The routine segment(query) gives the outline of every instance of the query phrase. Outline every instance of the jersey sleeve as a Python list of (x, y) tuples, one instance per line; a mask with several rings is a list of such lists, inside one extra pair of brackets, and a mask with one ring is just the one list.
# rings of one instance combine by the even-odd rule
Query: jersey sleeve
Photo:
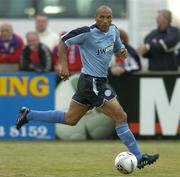
[(115, 37), (114, 48), (114, 52), (116, 52), (120, 49), (125, 48), (125, 47), (120, 38), (120, 34), (116, 26), (115, 28)]
[(67, 33), (63, 36), (62, 37), (62, 41), (69, 47), (74, 44), (78, 44), (79, 45), (83, 43), (86, 39), (87, 33), (90, 32), (90, 28), (86, 26), (85, 27), (79, 28), (73, 30), (68, 33)]

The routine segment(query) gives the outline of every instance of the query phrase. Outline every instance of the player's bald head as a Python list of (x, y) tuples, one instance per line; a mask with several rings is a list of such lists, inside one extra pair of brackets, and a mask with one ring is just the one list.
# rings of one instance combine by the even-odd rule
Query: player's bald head
[(103, 12), (107, 13), (111, 13), (112, 15), (112, 10), (109, 6), (103, 5), (101, 6), (98, 8), (97, 7), (96, 14), (95, 13), (96, 17), (98, 14)]
[(112, 21), (112, 11), (110, 7), (103, 5), (104, 6), (100, 6), (96, 11), (95, 20), (96, 22), (96, 26), (101, 30), (99, 31), (106, 32), (108, 31)]

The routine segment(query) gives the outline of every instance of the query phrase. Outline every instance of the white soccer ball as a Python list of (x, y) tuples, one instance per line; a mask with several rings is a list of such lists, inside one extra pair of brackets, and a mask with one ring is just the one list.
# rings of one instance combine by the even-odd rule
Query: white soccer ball
[(136, 156), (132, 153), (130, 152), (122, 152), (118, 154), (115, 159), (115, 166), (118, 171), (124, 174), (129, 174), (133, 172), (137, 167), (137, 160)]

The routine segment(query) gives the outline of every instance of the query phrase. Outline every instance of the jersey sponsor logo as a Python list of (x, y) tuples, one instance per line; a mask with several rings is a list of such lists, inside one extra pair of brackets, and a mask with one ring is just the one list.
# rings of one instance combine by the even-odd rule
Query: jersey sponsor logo
[(98, 55), (105, 54), (105, 53), (113, 51), (113, 45), (112, 44), (104, 48), (100, 49), (98, 49), (96, 55)]

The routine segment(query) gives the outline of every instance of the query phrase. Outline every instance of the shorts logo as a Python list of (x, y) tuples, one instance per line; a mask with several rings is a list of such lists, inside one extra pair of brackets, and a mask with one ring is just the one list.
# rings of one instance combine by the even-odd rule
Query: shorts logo
[(107, 91), (106, 89), (104, 93), (105, 95), (105, 96), (109, 97), (111, 94), (111, 90), (107, 89)]

